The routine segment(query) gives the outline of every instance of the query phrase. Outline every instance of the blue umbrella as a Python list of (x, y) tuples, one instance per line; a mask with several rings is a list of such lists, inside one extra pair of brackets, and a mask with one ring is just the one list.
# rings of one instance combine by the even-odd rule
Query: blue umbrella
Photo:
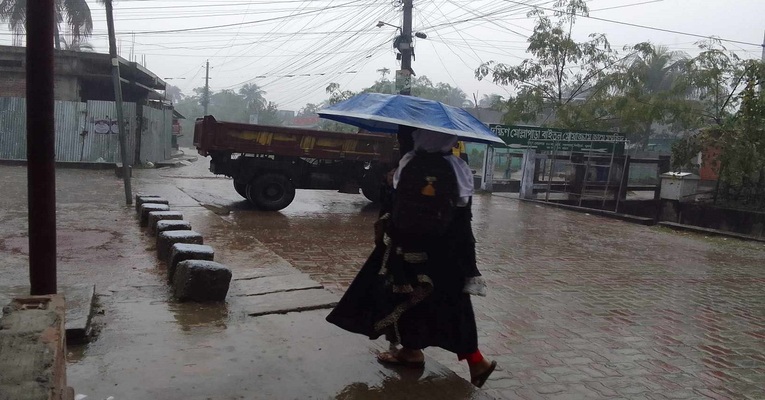
[(390, 133), (394, 134), (398, 132), (400, 125), (439, 132), (446, 134), (457, 136), (462, 140), (475, 142), (505, 144), (504, 142), (483, 123), (463, 109), (447, 105), (436, 101), (410, 96), (373, 93), (363, 93), (329, 107), (323, 109), (318, 112), (320, 117), (355, 126), (371, 132)]

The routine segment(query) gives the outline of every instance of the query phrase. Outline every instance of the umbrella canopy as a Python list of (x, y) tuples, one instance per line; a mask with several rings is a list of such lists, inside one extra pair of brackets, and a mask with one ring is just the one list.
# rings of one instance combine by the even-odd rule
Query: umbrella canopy
[(410, 96), (373, 93), (363, 93), (329, 107), (323, 109), (318, 112), (320, 117), (359, 127), (371, 132), (392, 133), (397, 133), (401, 125), (457, 136), (462, 140), (475, 142), (505, 144), (504, 142), (483, 123), (463, 109), (447, 105), (436, 101)]

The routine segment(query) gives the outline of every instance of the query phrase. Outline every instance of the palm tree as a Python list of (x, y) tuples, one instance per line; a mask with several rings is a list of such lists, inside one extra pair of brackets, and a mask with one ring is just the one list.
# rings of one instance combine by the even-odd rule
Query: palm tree
[(247, 107), (250, 112), (254, 112), (264, 110), (268, 104), (264, 96), (266, 92), (260, 88), (257, 84), (251, 83), (247, 84), (240, 88), (239, 94), (243, 96), (247, 104)]
[(616, 111), (621, 117), (622, 126), (633, 133), (643, 146), (647, 145), (653, 131), (653, 124), (657, 122), (667, 122), (673, 117), (678, 105), (690, 95), (686, 85), (682, 84), (682, 79), (687, 67), (688, 56), (685, 52), (669, 51), (665, 46), (655, 46), (649, 43), (641, 43), (633, 47), (634, 52), (628, 57), (617, 72), (610, 77), (616, 96)]
[[(71, 43), (78, 42), (83, 38), (90, 36), (93, 28), (93, 23), (90, 8), (85, 0), (56, 0), (55, 6), (56, 10), (55, 43), (57, 49), (61, 49), (61, 45), (62, 41), (60, 33), (60, 25), (66, 18), (66, 24), (71, 33)], [(7, 22), (9, 28), (13, 34), (13, 45), (19, 45), (23, 42), (21, 39), (24, 33), (27, 11), (27, 0), (0, 0), (0, 22)]]
[(63, 44), (63, 50), (83, 52), (94, 52), (95, 50), (94, 46), (90, 43), (83, 40), (77, 40), (73, 39), (69, 42), (65, 39), (61, 37), (61, 41)]

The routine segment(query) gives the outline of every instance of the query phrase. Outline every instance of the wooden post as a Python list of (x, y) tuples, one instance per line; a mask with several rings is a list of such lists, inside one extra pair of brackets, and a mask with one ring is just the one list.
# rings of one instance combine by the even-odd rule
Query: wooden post
[(108, 29), (110, 57), (112, 65), (112, 77), (116, 104), (116, 108), (118, 124), (118, 133), (120, 148), (120, 153), (123, 171), (122, 172), (127, 206), (132, 204), (132, 196), (130, 167), (127, 156), (126, 127), (123, 110), (122, 98), (121, 81), (119, 67), (119, 60), (116, 47), (116, 39), (114, 26), (112, 0), (104, 0), (107, 16), (107, 23)]

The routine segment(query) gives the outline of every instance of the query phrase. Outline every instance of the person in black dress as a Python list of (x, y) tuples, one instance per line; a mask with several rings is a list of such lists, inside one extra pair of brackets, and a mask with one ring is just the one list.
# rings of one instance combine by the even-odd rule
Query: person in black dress
[[(397, 169), (388, 175), (388, 184), (383, 192), (380, 218), (375, 225), (376, 237), (374, 249), (338, 304), (327, 317), (327, 321), (349, 331), (376, 339), (384, 335), (391, 345), (389, 351), (378, 353), (377, 360), (384, 364), (420, 367), (424, 365), (423, 349), (434, 346), (456, 353), (459, 359), (468, 361), (472, 383), (480, 388), (496, 367), (496, 362), (485, 359), (478, 349), (476, 324), (470, 295), (485, 295), (485, 284), (476, 265), (475, 242), (471, 225), (471, 197), (473, 193), (473, 174), (465, 162), (452, 154), (452, 148), (456, 142), (456, 137), (431, 131), (415, 130), (412, 134), (414, 148), (403, 156)], [(418, 166), (429, 164), (428, 160), (450, 169), (446, 177), (435, 183), (436, 191), (448, 187), (454, 187), (454, 206), (437, 239), (416, 240), (408, 233), (417, 229), (416, 218), (396, 222), (402, 205), (407, 179)], [(423, 221), (428, 221), (428, 216), (423, 215)], [(424, 193), (433, 189), (423, 188)]]

